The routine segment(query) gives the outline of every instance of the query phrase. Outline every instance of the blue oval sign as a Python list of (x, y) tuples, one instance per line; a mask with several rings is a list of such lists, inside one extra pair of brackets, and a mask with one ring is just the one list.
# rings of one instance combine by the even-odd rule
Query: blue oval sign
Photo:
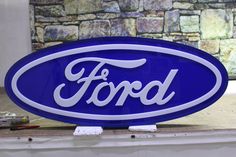
[(64, 44), (41, 50), (36, 53), (32, 53), (19, 61), (9, 70), (5, 80), (5, 86), (8, 94), (13, 101), (18, 105), (28, 111), (41, 116), (56, 120), (83, 125), (90, 126), (123, 127), (134, 125), (142, 125), (165, 121), (185, 116), (203, 109), (210, 105), (222, 96), (227, 86), (228, 79), (226, 70), (220, 62), (209, 54), (195, 48), (175, 43), (160, 40), (126, 37), (107, 37), (103, 38), (84, 40)]

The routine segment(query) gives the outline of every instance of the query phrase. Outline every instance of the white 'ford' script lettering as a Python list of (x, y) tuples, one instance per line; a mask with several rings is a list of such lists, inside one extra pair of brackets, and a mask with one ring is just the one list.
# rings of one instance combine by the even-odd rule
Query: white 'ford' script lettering
[[(118, 92), (118, 91), (122, 90), (121, 94), (116, 103), (115, 106), (123, 106), (128, 96), (135, 98), (139, 98), (142, 104), (147, 105), (157, 104), (158, 105), (164, 105), (172, 99), (176, 92), (172, 91), (166, 98), (165, 95), (174, 78), (178, 71), (177, 69), (171, 69), (163, 83), (157, 80), (152, 81), (143, 87), (142, 82), (138, 81), (130, 82), (125, 80), (120, 83), (115, 87), (114, 82), (107, 82), (107, 78), (109, 74), (109, 69), (102, 69), (102, 67), (106, 64), (121, 68), (130, 69), (139, 67), (146, 63), (146, 59), (130, 60), (118, 60), (102, 58), (92, 57), (85, 57), (87, 58), (82, 58), (75, 60), (68, 64), (65, 70), (65, 76), (68, 80), (73, 82), (75, 81), (79, 84), (81, 84), (81, 88), (72, 96), (69, 98), (61, 98), (61, 92), (63, 88), (67, 84), (63, 83), (56, 87), (54, 91), (54, 99), (57, 104), (62, 107), (71, 107), (77, 104), (83, 96), (89, 87), (92, 81), (103, 80), (103, 82), (97, 85), (91, 94), (90, 98), (85, 102), (88, 104), (92, 103), (97, 106), (102, 107), (110, 103), (114, 97)], [(87, 77), (83, 77), (84, 71), (85, 73), (85, 68), (82, 68), (78, 73), (74, 74), (72, 72), (73, 67), (78, 64), (84, 62), (88, 62), (86, 61), (92, 62), (91, 61), (99, 63), (97, 65), (91, 72)], [(103, 100), (99, 100), (98, 96), (100, 91), (104, 88), (106, 88), (108, 87), (110, 91), (107, 97)], [(155, 87), (159, 89), (157, 92), (152, 98), (148, 99), (147, 96), (150, 90)], [(97, 74), (101, 68), (101, 73)]]

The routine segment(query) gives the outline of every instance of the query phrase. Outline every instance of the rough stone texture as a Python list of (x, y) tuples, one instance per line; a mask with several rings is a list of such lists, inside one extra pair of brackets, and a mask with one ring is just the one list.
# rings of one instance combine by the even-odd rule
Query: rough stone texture
[(85, 14), (81, 15), (78, 15), (78, 20), (81, 21), (89, 20), (96, 19), (96, 15), (94, 14)]
[(121, 17), (127, 18), (128, 17), (129, 17), (132, 18), (130, 17), (135, 18), (142, 17), (146, 16), (142, 13), (136, 12), (123, 12), (125, 13), (121, 13)]
[(44, 40), (47, 41), (70, 41), (77, 40), (78, 38), (78, 27), (76, 26), (67, 26), (57, 25), (54, 25), (50, 26), (46, 26), (44, 33)]
[(36, 27), (37, 41), (43, 43), (44, 41), (44, 29), (40, 27)]
[(236, 75), (236, 46), (235, 42), (236, 44), (236, 39), (227, 39), (225, 40), (221, 40), (220, 43), (220, 59), (223, 63), (227, 70), (230, 76), (231, 75)]
[(136, 27), (135, 23), (136, 24), (134, 19), (113, 19), (115, 20), (111, 20), (111, 35), (114, 36), (136, 36)]
[(232, 72), (232, 65), (235, 54), (232, 47), (235, 45), (236, 35), (236, 0), (30, 0), (30, 20), (32, 43), (33, 50), (44, 48), (65, 41), (97, 37), (108, 36), (133, 36), (166, 40), (181, 43), (195, 47), (199, 47), (204, 50), (223, 61), (230, 73), (236, 76), (236, 72)]
[(65, 12), (62, 5), (51, 5), (47, 6), (36, 6), (35, 9), (35, 15), (39, 15), (47, 17), (56, 17), (65, 16)]
[(96, 20), (92, 21), (85, 21), (81, 22), (81, 23), (79, 27), (79, 39), (83, 39), (90, 38), (99, 37), (110, 36), (110, 22), (107, 20)]
[(199, 16), (180, 16), (180, 23), (181, 31), (184, 32), (199, 32)]
[(114, 13), (97, 13), (99, 14), (95, 14), (97, 15), (97, 19), (112, 19), (120, 17), (120, 14)]
[(77, 20), (77, 16), (65, 16), (63, 17), (59, 17), (58, 20), (60, 22), (76, 22)]
[(208, 9), (209, 8), (208, 4), (202, 3), (196, 3), (198, 4), (194, 4), (194, 9), (199, 10)]
[(112, 1), (110, 2), (104, 2), (103, 4), (103, 8), (104, 12), (115, 13), (119, 13), (120, 11), (120, 9), (118, 3), (116, 1)]
[(219, 47), (220, 41), (218, 40), (201, 40), (199, 44), (199, 48), (205, 51), (206, 52), (207, 52), (211, 54), (215, 54), (219, 52)]
[(202, 38), (205, 39), (211, 39), (224, 38), (228, 38), (232, 37), (233, 31), (233, 18), (232, 13), (233, 12), (220, 9), (214, 9), (216, 10), (210, 9), (206, 9), (208, 10), (204, 10), (201, 15), (201, 22), (200, 20), (201, 26)]
[(172, 0), (144, 0), (144, 5), (143, 3), (144, 7), (144, 10), (168, 10), (172, 8)]
[(89, 13), (98, 12), (103, 10), (102, 4), (102, 0), (64, 0), (64, 2), (66, 14), (80, 14)]
[(201, 13), (201, 11), (199, 10), (181, 10), (179, 11), (181, 15), (200, 15)]
[(160, 39), (164, 36), (161, 34), (140, 34), (142, 35), (138, 35), (138, 37), (149, 38), (156, 39)]
[(144, 17), (142, 18), (138, 18), (137, 21), (137, 31), (140, 33), (158, 33), (163, 31), (163, 18), (157, 17)]
[(190, 9), (190, 10), (194, 9), (194, 4), (190, 3), (182, 2), (174, 2), (173, 4), (173, 8), (178, 9)]
[(178, 10), (174, 10), (172, 11), (166, 11), (165, 16), (165, 24), (164, 28), (165, 32), (173, 32), (180, 31), (179, 18), (180, 15)]
[(43, 5), (58, 4), (63, 4), (64, 0), (30, 0), (30, 4), (39, 5)]
[(218, 0), (198, 0), (198, 2), (203, 3), (216, 2), (218, 2)]
[(54, 23), (58, 22), (58, 19), (54, 17), (47, 17), (41, 16), (37, 15), (39, 16), (35, 16), (35, 20), (36, 22), (47, 23)]
[(118, 0), (119, 4), (120, 7), (122, 11), (134, 11), (138, 10), (139, 6), (139, 0)]
[(225, 8), (225, 4), (223, 3), (212, 3), (208, 4), (209, 8), (214, 9), (224, 9)]
[(165, 13), (164, 11), (149, 11), (146, 15), (146, 17), (164, 17)]

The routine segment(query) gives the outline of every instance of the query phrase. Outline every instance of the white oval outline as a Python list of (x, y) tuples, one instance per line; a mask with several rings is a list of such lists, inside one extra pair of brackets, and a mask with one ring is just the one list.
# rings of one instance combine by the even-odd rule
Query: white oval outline
[[(222, 81), (222, 77), (220, 72), (213, 64), (206, 60), (197, 56), (181, 51), (173, 49), (161, 47), (144, 45), (132, 44), (106, 44), (102, 45), (95, 45), (72, 49), (67, 50), (48, 55), (37, 59), (27, 64), (18, 70), (13, 77), (11, 84), (13, 93), (22, 101), (28, 105), (34, 108), (47, 112), (57, 115), (82, 119), (95, 120), (130, 120), (146, 118), (160, 116), (168, 114), (173, 113), (187, 109), (197, 105), (205, 101), (214, 95), (219, 89), (221, 85)], [(76, 54), (97, 51), (101, 51), (104, 50), (140, 50), (160, 53), (172, 55), (192, 60), (201, 64), (208, 68), (215, 74), (216, 78), (216, 82), (213, 88), (208, 92), (204, 95), (196, 99), (178, 106), (173, 107), (156, 111), (145, 112), (141, 113), (130, 114), (118, 115), (107, 115), (93, 114), (74, 112), (62, 110), (46, 106), (33, 101), (24, 96), (17, 88), (17, 82), (19, 78), (23, 73), (37, 65), (41, 64), (48, 61), (59, 58)]]

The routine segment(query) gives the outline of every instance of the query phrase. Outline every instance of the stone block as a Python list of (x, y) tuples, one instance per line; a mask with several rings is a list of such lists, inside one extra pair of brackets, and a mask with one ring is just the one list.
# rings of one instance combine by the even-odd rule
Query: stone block
[(145, 10), (170, 10), (172, 7), (172, 0), (145, 0), (143, 1), (144, 9)]
[(231, 38), (233, 33), (233, 17), (232, 12), (228, 10), (216, 9), (209, 9), (202, 11), (202, 12), (200, 20), (201, 26), (200, 24), (202, 36), (203, 39), (212, 39), (223, 38), (221, 39), (227, 38)]
[(50, 5), (48, 6), (36, 6), (35, 9), (35, 15), (39, 15), (47, 17), (56, 17), (65, 16), (65, 12), (63, 6), (61, 5)]
[(93, 21), (85, 21), (81, 22), (81, 23), (79, 27), (79, 39), (83, 39), (99, 37), (110, 36), (110, 24), (109, 20), (95, 20)]
[(185, 10), (189, 9), (187, 10), (193, 10), (194, 8), (194, 4), (190, 3), (182, 2), (174, 2), (173, 4), (173, 8), (176, 9), (187, 9)]
[(219, 45), (220, 41), (218, 40), (201, 40), (199, 43), (199, 48), (202, 50), (211, 54), (215, 54), (219, 52)]
[(113, 19), (115, 20), (111, 20), (111, 36), (136, 36), (136, 26), (135, 19)]
[(157, 17), (141, 17), (143, 18), (138, 18), (137, 21), (137, 31), (140, 33), (159, 33), (163, 31), (163, 18)]
[(139, 1), (141, 0), (118, 0), (119, 4), (120, 7), (122, 11), (137, 11), (139, 8)]
[(94, 14), (84, 14), (82, 15), (78, 15), (78, 20), (80, 21), (87, 20), (91, 20), (96, 19), (96, 15)]
[(98, 12), (103, 10), (102, 1), (103, 0), (64, 0), (64, 2), (65, 10), (66, 14), (70, 15), (73, 14), (78, 14), (91, 13)]
[(59, 4), (63, 4), (64, 0), (30, 0), (30, 4), (37, 5), (44, 5)]
[(70, 41), (77, 40), (78, 38), (78, 27), (76, 26), (70, 26), (54, 25), (49, 25), (51, 26), (46, 26), (44, 32), (44, 41)]
[(43, 43), (44, 41), (44, 29), (40, 27), (36, 27), (37, 41)]
[(175, 32), (180, 31), (180, 27), (179, 23), (180, 19), (180, 15), (178, 10), (174, 10), (172, 11), (166, 11), (165, 16), (165, 24), (164, 28), (165, 32)]
[(224, 65), (228, 72), (230, 76), (236, 76), (236, 46), (235, 42), (236, 44), (236, 39), (228, 39), (224, 40), (221, 40), (220, 43), (220, 59)]
[(184, 32), (199, 32), (199, 16), (195, 16), (196, 15), (192, 16), (180, 16), (180, 23), (181, 31)]
[(104, 12), (113, 13), (119, 13), (120, 11), (120, 9), (118, 3), (116, 1), (112, 1), (110, 2), (104, 2), (103, 4), (103, 8)]

